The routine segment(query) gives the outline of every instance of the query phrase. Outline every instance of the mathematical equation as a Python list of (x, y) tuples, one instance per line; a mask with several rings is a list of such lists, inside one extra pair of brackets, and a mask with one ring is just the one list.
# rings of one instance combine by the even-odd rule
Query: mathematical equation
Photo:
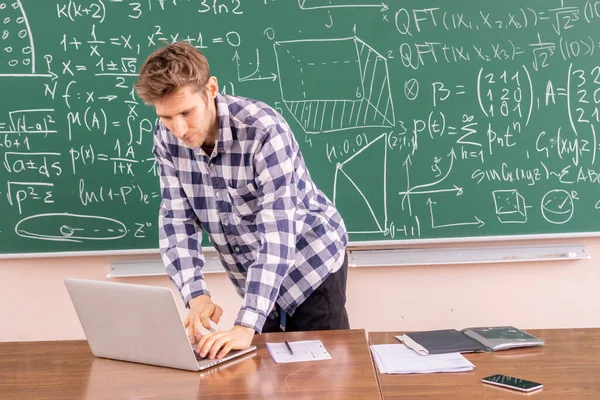
[(157, 211), (160, 202), (159, 167), (151, 151), (157, 118), (152, 107), (144, 105), (133, 90), (142, 64), (149, 54), (167, 43), (184, 40), (206, 54), (223, 93), (264, 100), (285, 117), (309, 162), (310, 173), (344, 216), (352, 241), (452, 237), (463, 228), (468, 236), (506, 234), (508, 223), (518, 233), (543, 230), (544, 224), (569, 230), (570, 223), (586, 225), (585, 214), (600, 209), (600, 198), (593, 190), (600, 181), (597, 132), (600, 122), (600, 65), (597, 60), (600, 43), (600, 0), (529, 2), (521, 3), (408, 1), (398, 5), (366, 0), (312, 0), (243, 2), (239, 0), (80, 0), (47, 1), (41, 4), (26, 0), (0, 1), (0, 178), (0, 204), (12, 214), (0, 222), (0, 236), (8, 240), (0, 253), (25, 251), (28, 242), (43, 243), (39, 251), (54, 251), (53, 242), (67, 243), (67, 250), (157, 248)]

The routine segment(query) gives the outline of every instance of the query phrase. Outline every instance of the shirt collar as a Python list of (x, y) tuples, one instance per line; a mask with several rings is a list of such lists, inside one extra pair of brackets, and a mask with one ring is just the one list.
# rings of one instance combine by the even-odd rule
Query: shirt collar
[(231, 147), (233, 143), (233, 135), (231, 129), (231, 118), (228, 101), (227, 97), (219, 93), (218, 92), (215, 101), (216, 105), (218, 129), (217, 138), (217, 150), (222, 151)]

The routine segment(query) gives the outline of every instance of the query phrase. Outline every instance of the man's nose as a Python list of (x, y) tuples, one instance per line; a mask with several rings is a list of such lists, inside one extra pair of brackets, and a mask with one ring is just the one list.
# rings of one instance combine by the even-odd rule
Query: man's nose
[(184, 119), (182, 118), (178, 118), (174, 120), (173, 134), (174, 133), (176, 137), (181, 138), (184, 136), (187, 131), (187, 125)]

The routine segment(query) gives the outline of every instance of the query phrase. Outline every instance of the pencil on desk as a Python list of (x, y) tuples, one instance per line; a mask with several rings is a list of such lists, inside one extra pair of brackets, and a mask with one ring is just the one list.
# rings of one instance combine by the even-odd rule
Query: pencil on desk
[(285, 341), (285, 344), (291, 355), (295, 355), (294, 354), (293, 350), (288, 342), (289, 341)]

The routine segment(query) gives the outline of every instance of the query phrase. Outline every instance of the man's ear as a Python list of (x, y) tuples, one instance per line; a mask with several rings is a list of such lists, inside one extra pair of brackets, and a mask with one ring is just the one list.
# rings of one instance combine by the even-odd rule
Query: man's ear
[(216, 97), (219, 89), (218, 86), (218, 82), (216, 77), (215, 76), (211, 76), (208, 81), (207, 84), (207, 93), (210, 99), (210, 100), (214, 100)]

